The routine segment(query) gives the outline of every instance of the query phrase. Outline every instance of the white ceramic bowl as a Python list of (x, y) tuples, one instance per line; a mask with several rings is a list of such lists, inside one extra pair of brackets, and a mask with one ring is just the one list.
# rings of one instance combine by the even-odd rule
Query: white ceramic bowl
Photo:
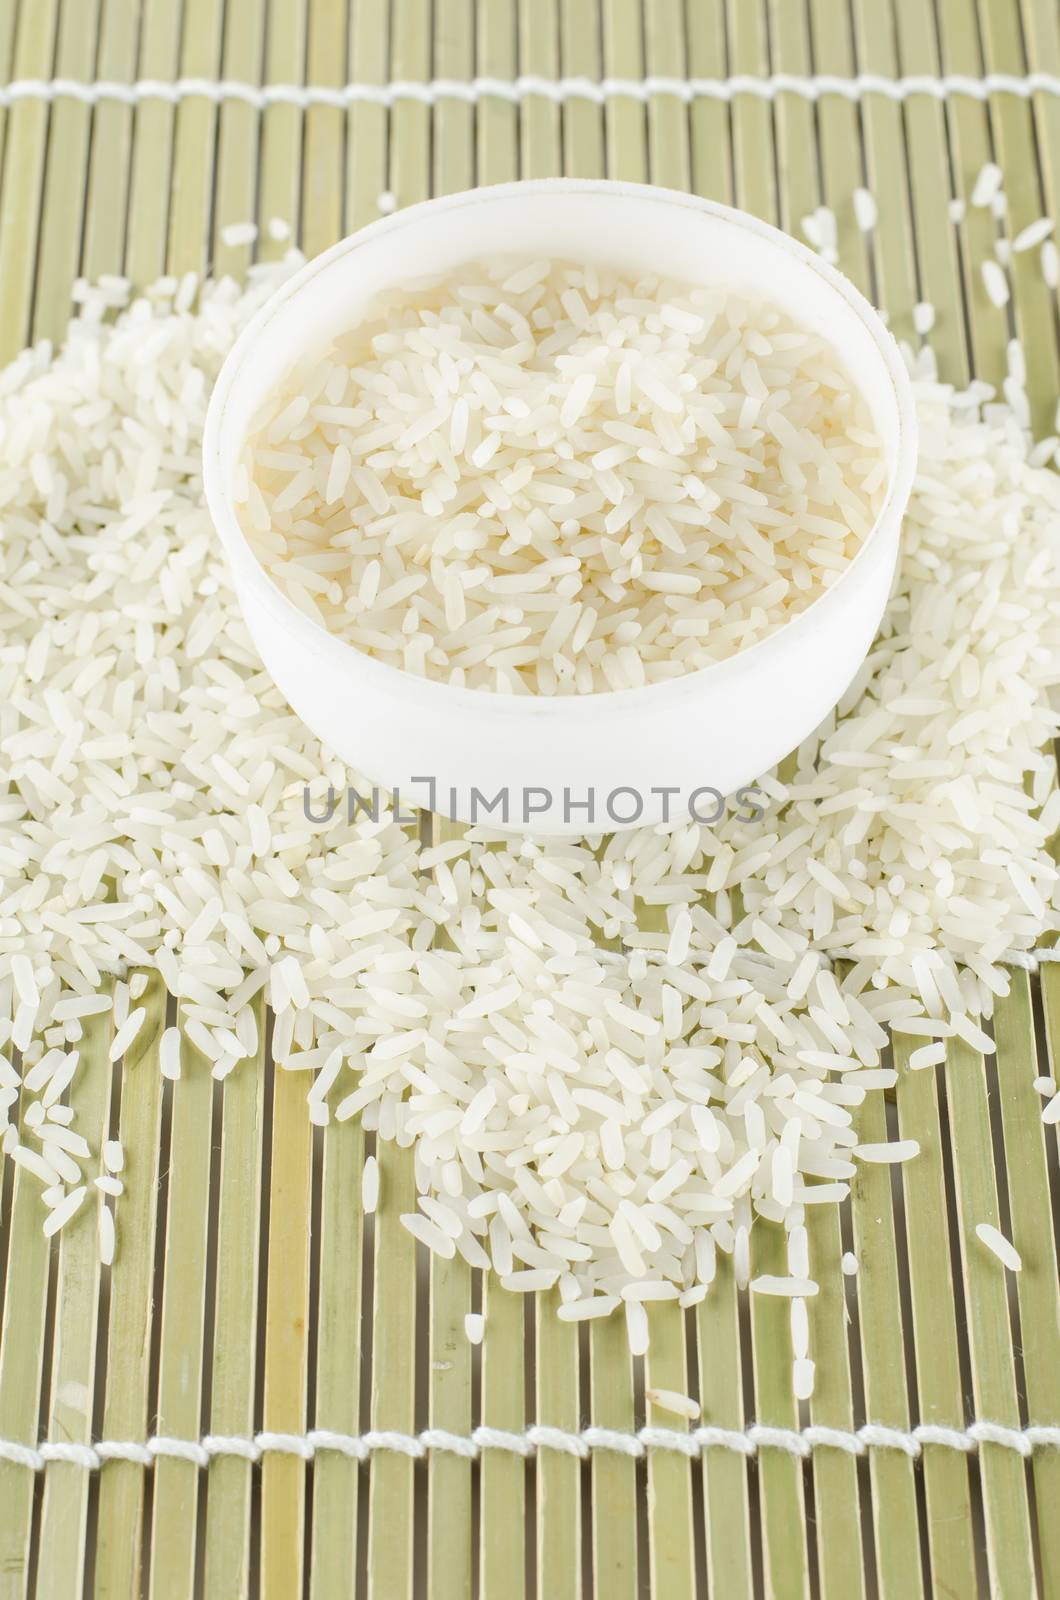
[[(306, 264), (253, 318), (224, 363), (210, 406), (204, 435), (204, 477), (210, 512), (227, 550), (242, 611), (266, 668), (304, 722), (360, 775), (386, 789), (399, 789), (404, 807), (428, 806), (455, 817), (546, 835), (575, 835), (698, 815), (707, 820), (717, 807), (708, 789), (728, 797), (772, 767), (818, 725), (848, 687), (878, 627), (894, 573), (900, 527), (915, 467), (916, 422), (910, 384), (897, 347), (878, 315), (843, 276), (784, 234), (741, 212), (678, 192), (615, 182), (553, 179), (479, 189), (427, 202), (379, 220)], [(873, 531), (835, 584), (778, 632), (729, 659), (662, 684), (585, 696), (517, 697), (455, 687), (409, 674), (365, 655), (306, 618), (267, 576), (247, 545), (232, 503), (233, 474), (251, 418), (298, 358), (356, 322), (377, 292), (501, 251), (588, 261), (761, 296), (831, 342), (863, 396), (887, 454), (889, 486)], [(505, 790), (509, 812), (486, 810), (473, 791), (489, 800)]]

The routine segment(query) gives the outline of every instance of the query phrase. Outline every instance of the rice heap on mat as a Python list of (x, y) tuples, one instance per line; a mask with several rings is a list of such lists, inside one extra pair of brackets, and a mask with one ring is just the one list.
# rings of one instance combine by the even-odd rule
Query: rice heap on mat
[[(116, 1201), (117, 1240), (100, 1231), (105, 1260), (121, 1249), (121, 1198), (91, 1182), (121, 1171), (121, 1151), (89, 1147), (66, 1104), (86, 1015), (114, 1006), (116, 1052), (133, 1044), (144, 1019), (142, 970), (155, 968), (181, 1004), (185, 1030), (223, 1079), (258, 1049), (253, 998), (263, 992), (276, 1014), (273, 1048), (280, 1070), (303, 1070), (314, 1120), (359, 1116), (382, 1137), (415, 1146), (419, 1205), (407, 1225), (435, 1251), (494, 1266), (515, 1289), (559, 1284), (565, 1318), (603, 1314), (624, 1301), (634, 1350), (646, 1345), (645, 1299), (708, 1295), (719, 1250), (746, 1283), (754, 1220), (775, 1219), (788, 1230), (787, 1272), (750, 1287), (790, 1296), (797, 1391), (813, 1386), (804, 1302), (815, 1290), (805, 1208), (842, 1199), (858, 1162), (913, 1158), (910, 1143), (858, 1147), (851, 1113), (895, 1080), (884, 1058), (888, 1026), (914, 1039), (912, 1070), (932, 1067), (954, 1035), (990, 1051), (984, 1021), (1016, 962), (1059, 925), (1056, 869), (1045, 845), (1060, 816), (1048, 744), (1057, 726), (1046, 699), (1057, 678), (1060, 487), (1014, 411), (979, 384), (960, 394), (936, 381), (926, 352), (915, 370), (922, 448), (896, 589), (873, 652), (836, 713), (798, 753), (786, 780), (766, 775), (766, 816), (554, 844), (470, 834), (428, 848), (389, 815), (310, 823), (302, 800), (355, 781), (291, 713), (264, 673), (244, 630), (202, 498), (198, 451), (209, 386), (234, 337), (276, 278), (258, 271), (248, 286), (164, 282), (129, 305), (120, 282), (87, 291), (62, 351), (28, 350), (0, 376), (0, 750), (9, 787), (0, 800), (0, 1100), (4, 1154), (40, 1180), (44, 1225), (81, 1227), (87, 1207)], [(364, 1174), (363, 1204), (378, 1203), (379, 1171)], [(181, 1073), (174, 1038), (163, 1045), (164, 1071)]]
[(244, 531), (267, 571), (301, 610), (352, 645), (396, 667), (463, 686), (515, 693), (585, 693), (658, 682), (710, 665), (773, 633), (835, 582), (872, 527), (886, 488), (886, 465), (865, 404), (831, 347), (775, 308), (728, 293), (562, 263), (501, 257), (373, 301), (356, 327), (325, 350), (308, 354), (261, 406), (239, 469), (236, 496)]

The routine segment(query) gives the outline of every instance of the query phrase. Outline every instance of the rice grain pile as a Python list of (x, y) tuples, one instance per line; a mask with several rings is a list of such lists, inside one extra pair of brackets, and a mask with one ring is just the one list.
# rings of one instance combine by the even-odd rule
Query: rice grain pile
[[(911, 1143), (858, 1146), (856, 1107), (895, 1080), (882, 1058), (890, 1027), (915, 1040), (912, 1070), (932, 1067), (954, 1035), (990, 1051), (985, 1019), (1009, 981), (1003, 966), (1059, 927), (1057, 873), (1045, 845), (1060, 818), (1047, 696), (1057, 683), (1060, 487), (1015, 413), (980, 385), (960, 394), (936, 381), (928, 351), (915, 368), (923, 447), (896, 590), (874, 650), (837, 712), (799, 752), (789, 782), (767, 775), (767, 816), (575, 841), (497, 840), (481, 830), (427, 848), (388, 815), (315, 825), (303, 813), (303, 791), (356, 781), (299, 723), (265, 675), (244, 630), (202, 498), (198, 448), (210, 383), (234, 337), (275, 277), (259, 271), (248, 286), (165, 282), (115, 315), (129, 291), (115, 280), (89, 292), (62, 351), (29, 350), (0, 376), (0, 751), (10, 788), (0, 800), (0, 1108), (4, 1154), (41, 1186), (44, 1227), (82, 1226), (89, 1193), (121, 1223), (121, 1151), (89, 1146), (69, 1105), (85, 1025), (110, 1011), (118, 1055), (144, 1026), (144, 969), (155, 969), (180, 1002), (183, 1027), (222, 1078), (257, 1051), (256, 996), (275, 1010), (274, 1054), (283, 1069), (304, 1071), (314, 1121), (359, 1116), (382, 1137), (415, 1147), (419, 1203), (406, 1225), (433, 1250), (494, 1267), (515, 1290), (558, 1284), (565, 1319), (625, 1312), (633, 1350), (647, 1347), (646, 1300), (706, 1296), (721, 1251), (750, 1290), (790, 1298), (795, 1386), (805, 1396), (814, 1382), (805, 1303), (816, 1289), (805, 1224), (807, 1207), (842, 1200), (859, 1161), (914, 1159)], [(787, 1272), (751, 1281), (750, 1235), (760, 1217), (787, 1229)], [(114, 1256), (113, 1221), (96, 1216), (104, 1260)], [(163, 1071), (180, 1075), (179, 1040), (166, 1039)], [(375, 1163), (364, 1176), (364, 1205), (379, 1200)]]
[(302, 610), (354, 646), (404, 670), (459, 685), (515, 693), (585, 693), (663, 681), (723, 659), (775, 631), (837, 579), (872, 526), (885, 490), (886, 467), (864, 403), (826, 341), (793, 325), (778, 309), (729, 294), (540, 260), (499, 258), (382, 298), (333, 348), (307, 356), (261, 408), (238, 473), (236, 496), (245, 533), (267, 571)]

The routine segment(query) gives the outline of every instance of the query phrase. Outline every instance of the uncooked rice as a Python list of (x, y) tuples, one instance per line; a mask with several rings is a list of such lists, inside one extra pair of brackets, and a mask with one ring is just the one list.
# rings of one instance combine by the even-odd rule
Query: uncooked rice
[(469, 688), (553, 695), (617, 689), (662, 681), (715, 663), (776, 631), (836, 581), (870, 530), (886, 489), (886, 468), (866, 406), (831, 347), (772, 308), (726, 292), (506, 256), (374, 301), (350, 333), (299, 362), (253, 421), (234, 490), (243, 529), (266, 570), (300, 610), (353, 646), (393, 666)]
[[(303, 786), (357, 782), (289, 711), (249, 644), (202, 500), (198, 451), (209, 385), (239, 329), (287, 268), (254, 269), (248, 288), (167, 280), (116, 314), (117, 289), (85, 289), (63, 350), (28, 350), (1, 375), (0, 744), (11, 788), (0, 800), (0, 1113), (3, 1151), (43, 1193), (46, 1231), (73, 1224), (95, 1171), (122, 1171), (119, 1146), (75, 1154), (39, 1133), (77, 1075), (81, 1043), (123, 1025), (99, 990), (104, 974), (120, 980), (126, 1027), (132, 1020), (130, 969), (155, 969), (179, 1005), (181, 1025), (220, 1079), (258, 1054), (264, 1002), (275, 1011), (273, 1050), (280, 1067), (334, 1080), (314, 1101), (321, 1119), (360, 1117), (369, 1133), (414, 1149), (418, 1205), (408, 1224), (432, 1248), (496, 1270), (513, 1291), (557, 1286), (565, 1319), (624, 1312), (632, 1352), (648, 1350), (647, 1298), (662, 1295), (691, 1306), (710, 1294), (720, 1251), (742, 1286), (751, 1281), (756, 1219), (787, 1228), (786, 1278), (811, 1286), (807, 1208), (843, 1200), (865, 1150), (855, 1128), (858, 1104), (892, 1080), (880, 1061), (892, 1026), (928, 1050), (956, 1035), (991, 1044), (982, 1024), (1010, 983), (1004, 963), (1059, 928), (1057, 872), (1045, 846), (1060, 817), (1049, 743), (1058, 725), (1046, 702), (1058, 679), (1057, 585), (1060, 485), (1031, 455), (1024, 421), (980, 382), (960, 393), (937, 381), (929, 350), (913, 364), (922, 446), (895, 590), (876, 643), (838, 709), (765, 786), (771, 805), (763, 819), (622, 833), (586, 841), (502, 840), (479, 828), (427, 856), (416, 834), (385, 813), (317, 827), (303, 813)], [(791, 1296), (798, 1392), (812, 1389), (799, 1293)], [(365, 1167), (366, 1206), (378, 1174)]]

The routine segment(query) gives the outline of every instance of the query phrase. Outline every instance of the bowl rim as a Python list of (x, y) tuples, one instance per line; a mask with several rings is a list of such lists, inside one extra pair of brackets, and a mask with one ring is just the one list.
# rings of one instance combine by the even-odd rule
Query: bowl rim
[[(320, 664), (359, 678), (362, 684), (431, 712), (463, 710), (476, 716), (597, 718), (678, 706), (741, 675), (750, 663), (757, 667), (801, 632), (838, 608), (872, 547), (904, 513), (915, 474), (917, 451), (917, 420), (911, 378), (897, 343), (876, 309), (844, 275), (796, 239), (747, 212), (699, 196), (654, 185), (613, 180), (554, 177), (491, 185), (425, 200), (373, 221), (306, 262), (279, 286), (251, 318), (224, 359), (207, 407), (202, 443), (204, 491), (211, 520), (230, 558), (237, 600), (246, 587)], [(814, 271), (860, 320), (872, 340), (889, 382), (897, 420), (895, 460), (887, 493), (870, 530), (835, 582), (774, 632), (719, 661), (660, 682), (570, 695), (511, 694), (457, 685), (413, 673), (373, 657), (316, 622), (291, 601), (254, 555), (229, 497), (221, 447), (227, 401), (241, 379), (245, 357), (291, 300), (311, 291), (317, 276), (383, 234), (421, 225), (430, 214), (490, 204), (498, 200), (563, 193), (628, 198), (690, 210), (747, 231)]]

